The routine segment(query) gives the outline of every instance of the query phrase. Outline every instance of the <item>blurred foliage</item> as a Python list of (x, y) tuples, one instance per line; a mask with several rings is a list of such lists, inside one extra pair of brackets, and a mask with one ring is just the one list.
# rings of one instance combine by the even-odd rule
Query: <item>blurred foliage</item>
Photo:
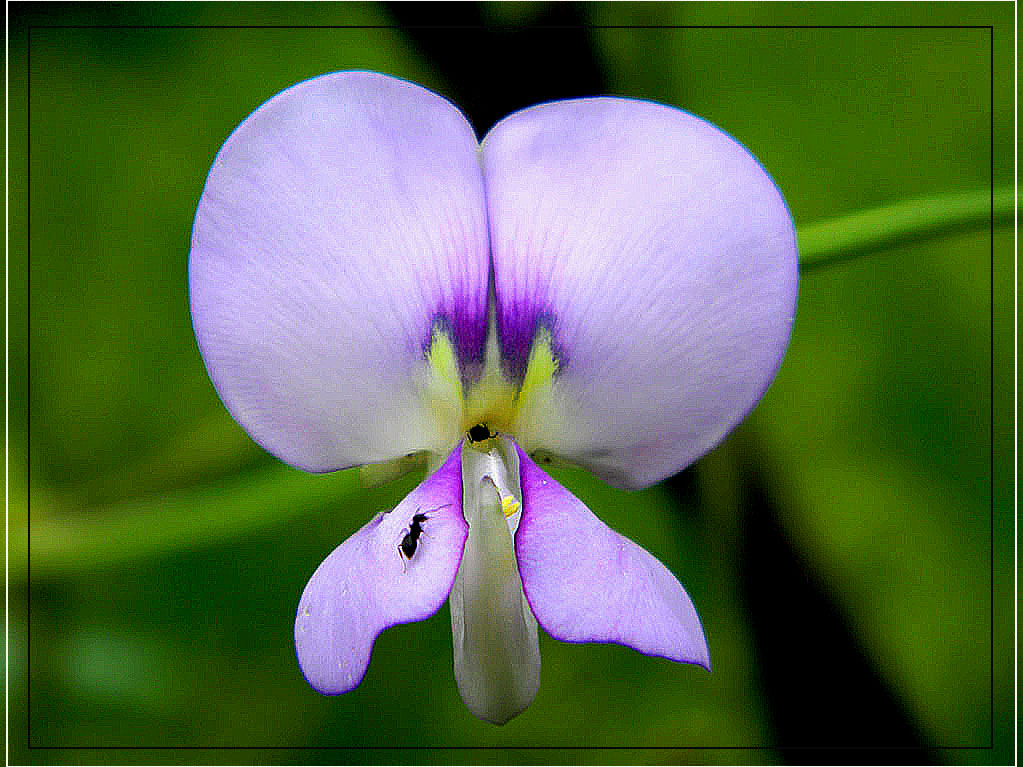
[[(801, 761), (801, 752), (752, 747), (820, 745), (813, 732), (786, 729), (772, 674), (793, 680), (784, 705), (829, 712), (848, 709), (823, 646), (798, 669), (763, 642), (765, 622), (750, 601), (749, 489), (759, 477), (781, 541), (800, 563), (800, 577), (820, 592), (906, 722), (925, 760), (991, 764), (1011, 760), (1012, 649), (1012, 231), (1006, 223), (1012, 167), (1012, 5), (982, 3), (698, 4), (486, 5), (463, 13), (506, 30), (500, 60), (450, 63), (436, 50), (477, 50), (481, 30), (384, 29), (409, 9), (367, 4), (104, 4), (11, 6), (10, 309), (11, 689), (17, 701), (31, 682), (31, 709), (11, 707), (12, 762), (624, 762)], [(553, 12), (593, 26), (583, 36), (606, 92), (676, 104), (723, 127), (755, 153), (783, 190), (799, 228), (804, 254), (840, 255), (845, 260), (805, 271), (792, 344), (777, 379), (760, 406), (726, 443), (679, 479), (639, 493), (618, 492), (579, 471), (556, 473), (601, 518), (657, 555), (685, 584), (701, 613), (715, 666), (712, 674), (612, 646), (560, 644), (542, 636), (543, 678), (534, 706), (502, 729), (478, 722), (463, 707), (454, 685), (448, 612), (382, 634), (363, 685), (341, 698), (320, 697), (305, 684), (294, 659), (291, 632), (298, 595), (320, 560), (378, 509), (396, 505), (416, 479), (364, 490), (355, 472), (308, 477), (263, 454), (223, 410), (191, 336), (186, 277), (191, 221), (211, 161), (227, 135), (260, 103), (294, 82), (332, 70), (366, 68), (405, 77), (446, 94), (495, 89), (518, 74), (520, 92), (547, 99), (550, 84), (522, 63), (557, 55), (558, 30), (530, 35)], [(779, 631), (812, 647), (825, 616), (781, 609), (792, 594), (776, 593)], [(29, 729), (33, 747), (262, 747), (267, 751), (24, 750)], [(993, 182), (999, 190), (998, 227), (990, 240), (984, 199)], [(778, 25), (953, 25), (948, 28), (785, 28)], [(345, 746), (496, 748), (491, 750), (328, 750)], [(522, 748), (661, 746), (664, 750), (522, 750)], [(31, 500), (31, 582), (26, 581), (26, 499)], [(880, 745), (869, 730), (833, 746)], [(820, 681), (803, 700), (799, 686), (807, 675)], [(298, 29), (243, 26), (288, 25), (361, 25)]]

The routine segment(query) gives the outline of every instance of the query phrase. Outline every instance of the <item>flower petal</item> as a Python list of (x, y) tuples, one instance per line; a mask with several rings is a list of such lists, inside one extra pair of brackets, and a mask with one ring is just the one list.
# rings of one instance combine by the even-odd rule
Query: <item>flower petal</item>
[[(777, 370), (790, 336), (797, 291), (797, 250), (793, 223), (781, 194), (755, 158), (735, 140), (703, 120), (670, 106), (618, 98), (595, 98), (542, 104), (514, 114), (497, 124), (483, 141), (483, 162), (494, 265), (499, 339), (509, 374), (527, 379), (530, 391), (515, 428), (516, 440), (530, 452), (539, 448), (586, 466), (617, 486), (642, 487), (675, 473), (715, 446), (761, 398)], [(538, 338), (549, 346), (547, 388), (525, 374), (532, 343)]]
[(231, 413), (262, 446), (297, 467), (317, 472), (391, 459), (422, 449), (445, 453), (454, 440), (436, 424), (423, 395), (427, 350), (437, 330), (444, 331), (461, 365), (481, 364), (486, 335), (489, 262), (483, 187), (473, 130), (459, 110), (436, 94), (412, 83), (369, 72), (340, 72), (302, 82), (274, 96), (247, 118), (227, 140), (213, 164), (196, 213), (190, 259), (191, 306), (197, 339), (214, 384)]
[(515, 488), (504, 487), (504, 492), (517, 495), (517, 465), (505, 467), (502, 460), (508, 452), (516, 465), (516, 449), (509, 441), (486, 454), (467, 446), (463, 451), (463, 482), (464, 514), (469, 526), (469, 535), (450, 600), (454, 653), (454, 669), (459, 691), (466, 705), (477, 717), (495, 724), (503, 724), (523, 711), (534, 699), (539, 686), (540, 660), (537, 623), (524, 596), (514, 554), (512, 531), (521, 514), (506, 517), (499, 488), (505, 468), (514, 469)]
[(523, 513), (515, 537), (515, 549), (525, 595), (540, 625), (555, 639), (568, 642), (603, 642), (623, 644), (645, 654), (696, 664), (710, 670), (709, 652), (700, 619), (687, 593), (671, 572), (650, 553), (605, 525), (584, 504), (542, 470), (520, 449)]
[[(380, 513), (331, 553), (315, 572), (302, 594), (295, 624), (295, 644), (299, 663), (308, 683), (323, 694), (340, 694), (354, 689), (364, 677), (376, 637), (385, 629), (396, 624), (425, 620), (441, 607), (451, 591), (468, 533), (462, 510), (460, 445), (437, 471), (416, 488), (390, 513)], [(404, 557), (400, 548), (416, 513), (428, 515), (411, 558)]]

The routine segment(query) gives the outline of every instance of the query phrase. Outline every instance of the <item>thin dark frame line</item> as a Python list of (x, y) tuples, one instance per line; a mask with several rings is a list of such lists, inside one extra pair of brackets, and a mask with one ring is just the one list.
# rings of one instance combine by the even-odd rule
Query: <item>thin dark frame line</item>
[(110, 24), (92, 25), (56, 25), (38, 24), (31, 27), (38, 29), (391, 29), (395, 30), (412, 29), (446, 30), (457, 31), (485, 30), (493, 32), (514, 31), (597, 29), (803, 29), (807, 30), (832, 29), (990, 29), (990, 25), (593, 25), (589, 24), (567, 25), (539, 25), (531, 26), (470, 24), (466, 25), (448, 24), (366, 25), (277, 25), (269, 24), (189, 25), (114, 25)]
[(990, 196), (989, 245), (990, 250), (989, 261), (989, 362), (989, 438), (990, 442), (989, 451), (989, 559), (990, 575), (989, 579), (990, 659), (989, 671), (990, 701), (990, 748), (994, 749), (995, 742), (994, 647), (995, 622), (994, 617), (994, 582), (995, 578), (994, 557), (994, 512), (995, 487), (994, 476), (995, 472), (994, 439), (995, 430), (994, 419), (995, 374), (994, 357), (994, 315), (995, 311), (994, 288), (994, 186), (994, 32), (992, 24), (989, 28), (989, 64), (990, 78), (989, 109), (989, 179), (991, 187)]
[[(28, 751), (72, 750), (79, 751), (159, 751), (196, 750), (219, 751), (439, 750), (471, 751), (497, 749), (563, 750), (758, 751), (988, 751), (994, 750), (994, 25), (599, 25), (576, 25), (537, 27), (507, 27), (427, 25), (321, 25), (306, 26), (276, 25), (30, 25), (26, 29), (26, 293), (26, 351), (27, 357), (26, 380), (26, 499), (27, 557), (26, 610), (28, 615), (26, 636), (27, 664), (26, 738)], [(987, 746), (616, 746), (593, 747), (559, 746), (236, 746), (32, 746), (32, 417), (32, 33), (33, 29), (202, 30), (248, 29), (271, 30), (318, 30), (322, 29), (383, 30), (423, 29), (461, 31), (484, 30), (496, 32), (581, 29), (717, 30), (988, 30), (990, 100), (988, 112), (990, 131), (989, 153), (990, 217), (988, 226), (989, 258), (989, 438), (989, 588), (990, 647), (989, 666), (990, 697), (989, 742)]]
[(794, 751), (833, 751), (837, 752), (870, 751), (990, 751), (992, 747), (984, 746), (918, 747), (914, 746), (864, 746), (860, 747), (812, 746), (776, 746), (772, 747), (750, 746), (544, 746), (499, 745), (489, 746), (422, 746), (38, 746), (32, 747), (32, 751), (55, 750), (94, 751), (327, 751), (480, 751), (507, 750), (551, 751), (555, 750), (574, 751)]
[(32, 622), (31, 599), (32, 593), (31, 560), (32, 543), (31, 506), (32, 487), (31, 480), (31, 372), (32, 368), (31, 357), (31, 177), (31, 49), (32, 27), (28, 26), (26, 33), (26, 393), (26, 574), (26, 718), (26, 739), (30, 751), (32, 718), (31, 713), (32, 658), (31, 651)]

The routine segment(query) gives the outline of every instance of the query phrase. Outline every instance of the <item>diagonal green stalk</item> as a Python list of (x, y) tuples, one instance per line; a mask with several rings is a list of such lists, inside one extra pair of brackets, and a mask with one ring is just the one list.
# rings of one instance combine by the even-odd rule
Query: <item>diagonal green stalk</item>
[[(282, 465), (236, 474), (231, 479), (205, 484), (195, 483), (212, 465), (225, 469), (243, 466), (253, 453), (252, 443), (227, 421), (227, 412), (218, 412), (211, 420), (197, 423), (193, 432), (159, 449), (120, 476), (104, 477), (78, 489), (80, 496), (109, 495), (132, 485), (132, 477), (148, 476), (153, 486), (178, 486), (180, 490), (97, 509), (75, 509), (40, 487), (32, 493), (32, 578), (70, 576), (107, 567), (118, 567), (148, 557), (237, 538), (326, 507), (354, 506), (369, 511), (385, 497), (361, 487), (357, 473), (349, 471), (326, 477), (311, 476)], [(1004, 186), (993, 191), (983, 190), (908, 200), (810, 224), (798, 229), (802, 272), (809, 272), (897, 245), (911, 243), (1012, 222), (1015, 190)], [(12, 516), (10, 574), (13, 581), (26, 578), (25, 531)]]
[(31, 573), (33, 580), (65, 577), (124, 565), (150, 557), (223, 543), (326, 509), (351, 509), (353, 525), (358, 526), (359, 511), (367, 520), (380, 506), (392, 504), (394, 491), (410, 492), (409, 479), (390, 489), (363, 489), (357, 471), (349, 470), (327, 475), (312, 475), (279, 463), (226, 479), (134, 501), (127, 501), (100, 508), (71, 508), (43, 490), (33, 492), (30, 539), (24, 528), (24, 515), (12, 515), (10, 544), (9, 575), (13, 582), (27, 578), (26, 542), (31, 541)]
[(998, 225), (1013, 222), (1014, 192), (1013, 187), (998, 187), (993, 192), (989, 189), (954, 193), (907, 200), (813, 223), (798, 228), (797, 234), (800, 254), (800, 269), (804, 273), (871, 254), (886, 248), (920, 242), (951, 234), (986, 228), (992, 224)]

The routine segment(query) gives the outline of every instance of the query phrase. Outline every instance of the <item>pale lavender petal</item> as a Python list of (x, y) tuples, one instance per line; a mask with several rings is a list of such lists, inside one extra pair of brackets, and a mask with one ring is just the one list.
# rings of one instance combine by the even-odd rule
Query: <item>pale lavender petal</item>
[(791, 332), (797, 292), (797, 253), (793, 222), (780, 192), (755, 158), (735, 140), (702, 119), (663, 104), (615, 98), (596, 98), (544, 104), (513, 114), (495, 126), (483, 142), (483, 160), (495, 274), (499, 340), (509, 374), (522, 377), (536, 333), (549, 334), (558, 367), (551, 389), (520, 417), (515, 438), (530, 451), (541, 448), (584, 465), (617, 486), (646, 487), (684, 467), (716, 445), (745, 416), (765, 392), (780, 363)]
[[(308, 682), (322, 694), (337, 694), (350, 691), (363, 681), (375, 639), (384, 629), (397, 624), (423, 620), (434, 614), (445, 602), (454, 582), (469, 529), (462, 515), (461, 448), (459, 444), (444, 464), (389, 513), (380, 513), (331, 553), (315, 572), (302, 594), (295, 624), (295, 643), (299, 664)], [(413, 556), (405, 558), (400, 546), (417, 513), (426, 514)]]
[(709, 652), (699, 617), (683, 586), (665, 566), (637, 544), (613, 531), (596, 517), (583, 503), (539, 468), (520, 448), (520, 460), (523, 512), (515, 537), (515, 549), (525, 595), (539, 624), (555, 639), (570, 642), (602, 642), (626, 645), (646, 654), (699, 665), (710, 670)]
[(436, 328), (446, 329), (464, 366), (480, 365), (486, 336), (489, 259), (484, 194), (474, 131), (456, 106), (416, 84), (369, 72), (340, 72), (302, 82), (273, 97), (253, 113), (229, 137), (214, 162), (196, 213), (190, 259), (191, 306), (197, 339), (214, 384), (229, 410), (257, 441), (284, 460), (308, 471), (323, 471), (401, 456), (418, 449), (450, 448), (449, 436), (437, 437), (422, 395), (424, 353)]

